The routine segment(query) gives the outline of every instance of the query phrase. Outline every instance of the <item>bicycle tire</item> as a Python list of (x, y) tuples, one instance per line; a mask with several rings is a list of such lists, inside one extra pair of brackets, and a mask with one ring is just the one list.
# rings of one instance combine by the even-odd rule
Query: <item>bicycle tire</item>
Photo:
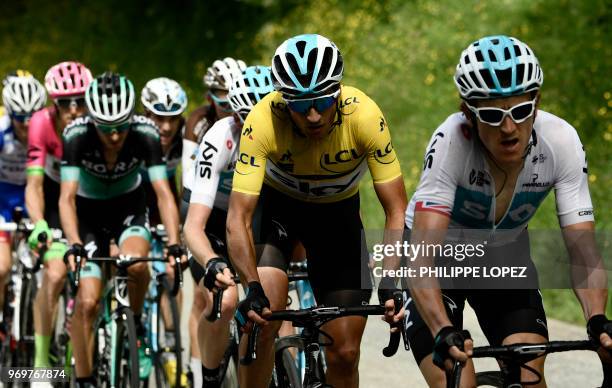
[(0, 365), (7, 367), (13, 366), (15, 352), (11, 348), (11, 341), (13, 334), (12, 335), (13, 310), (11, 306), (11, 303), (15, 296), (12, 289), (12, 283), (8, 282), (4, 288), (5, 301), (3, 308), (3, 321), (5, 333), (0, 345)]
[(274, 377), (272, 380), (270, 387), (279, 388), (302, 388), (302, 383), (299, 371), (298, 371), (296, 363), (289, 349), (285, 348), (275, 354), (274, 371)]
[[(161, 301), (164, 294), (170, 309), (170, 314), (174, 331), (174, 345), (168, 351), (174, 355), (176, 362), (176, 369), (174, 379), (175, 383), (180, 385), (182, 372), (182, 352), (180, 328), (180, 316), (176, 297), (171, 294), (172, 285), (171, 287), (166, 276), (161, 278), (161, 286), (157, 298), (158, 310), (159, 312), (157, 317), (158, 321), (157, 344), (161, 343), (161, 335), (162, 331), (158, 329), (164, 327), (163, 316), (161, 312)], [(167, 350), (160, 349), (159, 353), (154, 356), (155, 360), (154, 364), (156, 381), (156, 388), (162, 388), (169, 387), (169, 376), (166, 376), (166, 372), (164, 368), (162, 356)]]
[(117, 310), (115, 319), (117, 328), (114, 348), (116, 355), (114, 358), (114, 387), (139, 387), (139, 361), (138, 352), (136, 331), (133, 312), (129, 308), (121, 307)]
[(19, 322), (19, 329), (20, 336), (18, 348), (19, 347), (18, 366), (23, 367), (30, 367), (34, 365), (35, 348), (34, 337), (33, 304), (37, 286), (35, 276), (31, 275), (32, 276), (22, 278), (22, 283), (21, 298), (19, 308), (20, 319)]
[(490, 386), (494, 387), (503, 388), (504, 386), (504, 381), (502, 373), (499, 371), (489, 371), (485, 372), (480, 372), (476, 373), (476, 386)]
[[(67, 287), (64, 288), (58, 300), (58, 311), (54, 329), (50, 352), (51, 365), (56, 367), (63, 368), (66, 372), (68, 374), (72, 375), (72, 345), (70, 335), (66, 330), (67, 326), (67, 320), (72, 318), (68, 316), (67, 309), (68, 300), (72, 297)], [(67, 382), (61, 386), (69, 387), (71, 383)]]
[(239, 335), (234, 321), (230, 321), (230, 337), (228, 342), (228, 346), (224, 354), (221, 365), (221, 388), (238, 388), (238, 365), (239, 361), (238, 346), (238, 341)]

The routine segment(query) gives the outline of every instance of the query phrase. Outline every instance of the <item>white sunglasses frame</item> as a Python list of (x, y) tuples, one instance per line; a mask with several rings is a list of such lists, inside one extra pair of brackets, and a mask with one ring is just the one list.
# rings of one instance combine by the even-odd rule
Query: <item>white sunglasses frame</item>
[[(485, 124), (493, 126), (500, 126), (508, 115), (514, 123), (519, 124), (525, 121), (533, 115), (535, 111), (535, 107), (537, 99), (532, 100), (521, 103), (515, 105), (506, 110), (501, 108), (493, 107), (485, 107), (477, 108), (472, 106), (466, 102), (468, 109), (474, 113), (479, 121)], [(485, 110), (483, 109), (493, 110), (502, 112), (502, 119), (498, 122), (491, 122), (483, 120), (480, 115), (480, 110)], [(519, 120), (515, 120), (511, 113), (515, 108), (524, 106), (529, 105), (527, 104), (531, 105), (531, 112), (524, 118)]]

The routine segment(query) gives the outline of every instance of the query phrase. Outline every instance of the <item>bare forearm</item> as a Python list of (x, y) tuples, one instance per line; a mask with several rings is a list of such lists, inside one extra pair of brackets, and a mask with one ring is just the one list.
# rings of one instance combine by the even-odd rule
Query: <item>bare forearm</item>
[(608, 297), (608, 289), (573, 289), (582, 307), (584, 316), (586, 321), (588, 321), (590, 317), (600, 314), (605, 314), (606, 305)]
[(184, 234), (187, 245), (196, 260), (203, 266), (205, 266), (207, 261), (211, 258), (217, 256), (212, 247), (209, 240), (204, 231), (204, 225), (198, 225), (190, 221), (188, 217), (184, 227)]
[(585, 319), (588, 320), (591, 316), (605, 313), (606, 308), (608, 291), (607, 292), (608, 284), (607, 273), (600, 253), (597, 247), (594, 226), (593, 222), (587, 222), (568, 226), (563, 228), (563, 237), (570, 256), (571, 264), (571, 278), (575, 293), (582, 306)]
[(175, 204), (174, 199), (172, 195), (170, 195), (170, 198), (160, 197), (158, 195), (158, 207), (160, 214), (161, 219), (166, 229), (168, 236), (168, 244), (171, 245), (180, 243), (179, 221), (179, 217), (177, 208)]
[(42, 185), (33, 184), (27, 183), (25, 193), (25, 198), (26, 206), (30, 219), (35, 223), (40, 220), (44, 219), (44, 209), (45, 205), (43, 188)]
[[(396, 244), (402, 244), (404, 223), (404, 212), (395, 212), (387, 215), (385, 224), (384, 237), (384, 244), (396, 246)], [(394, 270), (399, 268), (400, 264), (400, 256), (394, 255), (392, 256), (386, 256), (383, 262), (383, 269), (388, 270)]]
[(230, 214), (227, 220), (227, 240), (230, 259), (234, 267), (242, 279), (245, 279), (245, 283), (253, 281), (259, 281), (257, 270), (255, 252), (252, 240), (252, 235), (249, 230), (250, 229), (244, 221)]

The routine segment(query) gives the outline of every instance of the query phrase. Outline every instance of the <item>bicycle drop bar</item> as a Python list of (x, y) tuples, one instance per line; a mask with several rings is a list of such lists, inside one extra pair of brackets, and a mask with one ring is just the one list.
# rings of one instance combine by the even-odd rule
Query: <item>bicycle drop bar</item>
[[(206, 318), (208, 321), (213, 322), (221, 318), (221, 307), (224, 289), (218, 289), (218, 291), (213, 294), (213, 300), (211, 313)], [(303, 280), (308, 280), (308, 274), (300, 268), (294, 272), (288, 272), (288, 282)], [(236, 284), (240, 284), (240, 279), (238, 276), (234, 276), (233, 279)]]
[[(538, 344), (521, 343), (499, 346), (486, 346), (474, 348), (471, 358), (494, 358), (503, 362), (508, 366), (524, 367), (526, 363), (547, 354), (560, 352), (584, 350), (596, 351), (599, 345), (590, 340), (579, 340), (577, 341), (554, 341)], [(452, 388), (459, 387), (460, 378), (463, 365), (456, 361), (449, 377), (447, 373), (447, 387)], [(532, 368), (528, 368), (539, 379), (532, 384), (540, 383), (542, 377), (537, 371)]]
[[(383, 350), (383, 355), (386, 357), (392, 357), (396, 353), (399, 346), (400, 339), (400, 335), (402, 331), (403, 326), (401, 321), (394, 324), (390, 325), (391, 328), (396, 328), (396, 331), (390, 334), (389, 343)], [(394, 313), (397, 314), (401, 310), (403, 302), (403, 298), (400, 290), (393, 295), (394, 305)]]
[[(315, 307), (307, 309), (295, 310), (282, 310), (273, 312), (268, 316), (263, 318), (269, 321), (276, 321), (283, 320), (292, 322), (294, 327), (312, 327), (317, 329), (328, 321), (343, 317), (357, 315), (383, 315), (385, 311), (384, 307), (380, 305), (365, 305), (367, 306), (343, 307)], [(256, 345), (260, 329), (260, 325), (254, 325), (252, 332), (248, 335), (247, 354), (239, 361), (243, 365), (248, 365), (256, 359)]]
[[(142, 262), (167, 262), (167, 260), (162, 258), (146, 257), (132, 257), (128, 255), (121, 255), (114, 257), (105, 257), (85, 258), (88, 262), (103, 263), (110, 263), (118, 268), (128, 268), (133, 265)], [(75, 294), (78, 289), (80, 280), (80, 271), (82, 263), (82, 257), (76, 256), (75, 258), (76, 266), (74, 274), (74, 282)], [(70, 255), (74, 253), (69, 249), (64, 256), (64, 262), (67, 263), (69, 254)], [(175, 269), (180, 268), (180, 260), (178, 263), (174, 263)], [(175, 277), (175, 284), (180, 281), (176, 275)]]

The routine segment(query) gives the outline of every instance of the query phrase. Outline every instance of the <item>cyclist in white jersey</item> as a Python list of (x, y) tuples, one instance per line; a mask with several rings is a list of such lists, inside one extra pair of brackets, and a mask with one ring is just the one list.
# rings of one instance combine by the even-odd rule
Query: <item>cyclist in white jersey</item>
[[(189, 209), (184, 228), (185, 236), (193, 257), (190, 261), (191, 268), (199, 287), (205, 294), (205, 307), (199, 318), (197, 336), (201, 355), (203, 387), (221, 387), (219, 368), (228, 343), (230, 322), (233, 318), (237, 303), (237, 291), (232, 279), (225, 243), (225, 223), (243, 121), (254, 105), (273, 90), (269, 67), (252, 66), (245, 69), (241, 76), (237, 77), (230, 86), (228, 98), (234, 112), (232, 116), (217, 121), (204, 136), (200, 144), (194, 169), (193, 180), (190, 184), (191, 192)], [(211, 313), (212, 306), (213, 290), (219, 287), (225, 288), (223, 297), (220, 319), (211, 323), (207, 318)]]
[[(407, 209), (406, 224), (412, 244), (436, 244), (444, 241), (443, 231), (454, 229), (484, 229), (491, 236), (501, 237), (503, 255), (532, 263), (526, 233), (527, 224), (547, 194), (554, 188), (559, 221), (573, 264), (587, 265), (591, 271), (587, 279), (590, 289), (574, 288), (583, 309), (589, 334), (611, 349), (612, 341), (602, 328), (608, 321), (604, 314), (607, 298), (607, 280), (595, 245), (593, 208), (589, 194), (585, 153), (575, 129), (565, 121), (549, 113), (538, 110), (543, 73), (532, 50), (518, 39), (505, 36), (489, 36), (472, 43), (462, 54), (454, 78), (462, 99), (461, 112), (453, 114), (434, 132), (425, 155), (424, 168), (419, 185)], [(434, 284), (412, 281), (406, 301), (405, 325), (414, 356), (429, 386), (443, 387), (446, 383), (443, 368), (449, 368), (452, 359), (468, 363), (462, 384), (474, 386), (474, 369), (468, 358), (473, 345), (468, 332), (462, 332), (462, 312), (466, 299), (475, 310), (481, 326), (491, 345), (545, 342), (548, 336), (541, 296), (537, 288), (481, 290), (441, 289)], [(527, 364), (542, 373), (545, 361), (541, 358)], [(523, 369), (521, 381), (533, 381), (534, 375)], [(429, 263), (433, 257), (418, 255), (414, 262)], [(575, 242), (577, 232), (582, 235), (579, 250)], [(465, 344), (463, 349), (456, 348), (455, 343)], [(544, 380), (535, 386), (544, 387)]]
[[(198, 107), (190, 114), (185, 124), (185, 132), (183, 138), (182, 161), (182, 173), (184, 193), (180, 208), (182, 219), (186, 215), (188, 206), (191, 186), (189, 181), (193, 180), (193, 168), (197, 153), (198, 147), (205, 133), (212, 127), (215, 122), (227, 117), (231, 117), (233, 113), (227, 95), (233, 79), (241, 74), (247, 65), (241, 60), (228, 57), (222, 59), (215, 60), (203, 77), (203, 82), (207, 89), (206, 98), (209, 104)], [(190, 338), (197, 338), (197, 326), (204, 307), (204, 293), (196, 288), (194, 295), (194, 301), (189, 319), (189, 328)], [(190, 367), (194, 382), (201, 382), (201, 364), (199, 350), (196, 341), (192, 341)]]
[[(4, 108), (0, 107), (0, 224), (12, 221), (12, 214), (15, 207), (25, 208), (24, 195), (26, 179), (27, 143), (29, 122), (32, 114), (44, 106), (46, 99), (46, 94), (41, 84), (28, 72), (21, 69), (7, 75), (3, 81), (2, 97)], [(11, 242), (9, 233), (0, 231), (0, 337), (4, 330), (2, 313), (3, 309), (5, 284), (11, 267)]]

